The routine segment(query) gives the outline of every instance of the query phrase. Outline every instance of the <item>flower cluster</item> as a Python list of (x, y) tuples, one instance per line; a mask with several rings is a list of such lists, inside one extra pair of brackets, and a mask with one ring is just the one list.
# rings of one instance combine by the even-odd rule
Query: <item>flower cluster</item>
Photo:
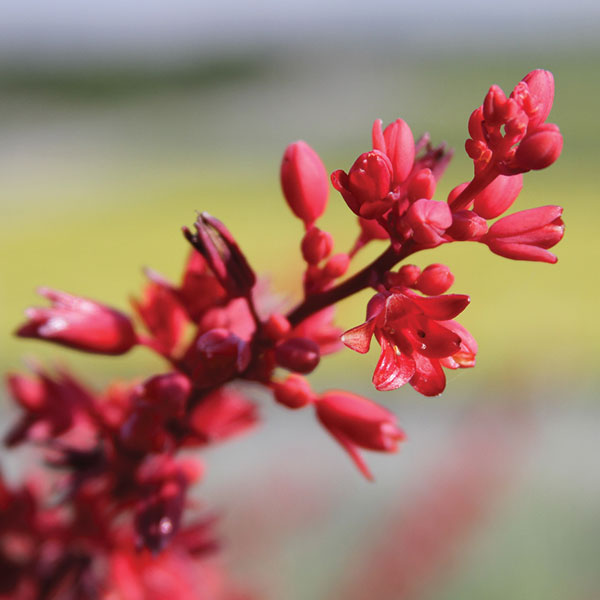
[[(53, 503), (45, 503), (43, 491), (30, 483), (14, 489), (0, 481), (0, 597), (19, 598), (243, 598), (205, 556), (216, 547), (211, 515), (182, 519), (190, 507), (189, 488), (204, 477), (200, 459), (181, 458), (181, 450), (204, 448), (254, 428), (259, 420), (255, 391), (262, 388), (288, 410), (311, 406), (319, 425), (346, 451), (364, 476), (372, 478), (360, 451), (395, 452), (405, 436), (394, 414), (371, 400), (343, 390), (313, 391), (305, 377), (317, 367), (322, 357), (344, 346), (365, 354), (374, 336), (382, 350), (372, 379), (377, 390), (393, 390), (408, 383), (426, 397), (440, 394), (445, 386), (444, 369), (473, 367), (478, 344), (455, 319), (469, 304), (469, 296), (447, 293), (455, 280), (449, 268), (441, 264), (396, 266), (418, 251), (453, 242), (472, 241), (486, 244), (492, 252), (512, 259), (555, 262), (550, 250), (564, 235), (560, 207), (546, 206), (504, 216), (522, 189), (524, 172), (549, 166), (558, 157), (563, 142), (556, 125), (546, 123), (554, 95), (552, 74), (538, 69), (525, 77), (508, 98), (494, 85), (470, 119), (466, 150), (475, 165), (473, 179), (454, 188), (446, 201), (433, 200), (437, 183), (453, 154), (443, 145), (434, 147), (426, 134), (415, 142), (409, 126), (400, 119), (384, 128), (378, 119), (372, 129), (372, 148), (359, 156), (348, 171), (333, 171), (330, 181), (359, 221), (356, 241), (349, 251), (334, 253), (334, 236), (316, 226), (328, 203), (329, 179), (320, 157), (304, 141), (291, 144), (284, 153), (280, 176), (284, 197), (294, 215), (302, 221), (303, 299), (287, 311), (269, 296), (229, 230), (213, 216), (201, 212), (193, 229), (182, 230), (192, 249), (177, 284), (150, 270), (141, 296), (132, 301), (133, 316), (95, 301), (42, 287), (40, 293), (51, 306), (27, 309), (27, 321), (16, 331), (19, 336), (43, 340), (90, 353), (120, 356), (141, 345), (163, 358), (165, 371), (131, 383), (114, 384), (97, 393), (64, 370), (53, 373), (36, 366), (34, 375), (9, 374), (7, 387), (23, 413), (5, 437), (9, 447), (28, 442), (44, 449), (47, 463), (60, 473)], [(375, 292), (367, 306), (365, 322), (342, 333), (333, 323), (335, 303), (369, 286)], [(374, 240), (387, 240), (385, 251), (370, 264), (344, 279), (358, 251)], [(205, 570), (202, 578), (190, 574), (197, 568)]]

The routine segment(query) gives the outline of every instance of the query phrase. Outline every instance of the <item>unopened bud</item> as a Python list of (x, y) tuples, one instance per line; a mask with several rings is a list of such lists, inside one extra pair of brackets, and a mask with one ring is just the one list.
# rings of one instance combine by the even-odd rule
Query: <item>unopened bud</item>
[(291, 409), (296, 409), (301, 408), (313, 402), (315, 397), (308, 382), (301, 375), (290, 374), (284, 382), (276, 382), (272, 384), (275, 400), (279, 403)]
[(472, 211), (468, 210), (461, 210), (453, 213), (452, 217), (453, 219), (451, 227), (446, 230), (446, 234), (456, 241), (470, 241), (477, 240), (487, 233), (488, 230), (487, 221)]
[(387, 126), (383, 132), (381, 130), (383, 122), (379, 119), (374, 122), (372, 133), (373, 148), (382, 152), (389, 158), (393, 167), (393, 186), (398, 185), (406, 180), (412, 169), (415, 157), (415, 147), (414, 138), (411, 130), (407, 123), (400, 118)]
[(526, 136), (520, 143), (517, 148), (513, 161), (511, 161), (510, 167), (522, 172), (530, 170), (539, 170), (547, 167), (557, 160), (562, 150), (563, 143), (563, 139), (558, 127), (554, 124), (549, 123), (541, 126), (531, 134)]
[(511, 206), (518, 196), (522, 188), (523, 184), (522, 174), (508, 176), (502, 175), (498, 176), (478, 194), (474, 197), (474, 210), (477, 214), (486, 219), (492, 219), (497, 217), (506, 211)]
[(320, 360), (320, 353), (318, 345), (313, 341), (307, 338), (296, 337), (284, 341), (275, 347), (275, 359), (278, 365), (295, 372), (305, 374), (309, 373), (315, 369)]
[(432, 264), (425, 268), (417, 280), (415, 284), (416, 289), (427, 295), (431, 296), (444, 294), (450, 288), (454, 282), (454, 277), (450, 270), (447, 266), (440, 264)]
[(413, 176), (412, 176), (408, 185), (407, 194), (410, 201), (413, 202), (421, 198), (430, 199), (433, 197), (436, 187), (436, 180), (431, 170), (427, 168), (421, 170)]
[(330, 258), (324, 267), (323, 272), (326, 277), (330, 279), (335, 279), (345, 274), (348, 269), (350, 262), (350, 258), (348, 254), (344, 253), (339, 253)]
[(309, 264), (316, 265), (330, 254), (333, 248), (334, 242), (330, 233), (321, 230), (314, 226), (309, 228), (303, 238), (301, 245), (301, 249), (304, 260)]
[(285, 198), (292, 212), (305, 223), (306, 228), (314, 223), (325, 212), (329, 191), (329, 182), (326, 169), (317, 153), (305, 141), (297, 141), (287, 147), (284, 153), (280, 171), (281, 183)]

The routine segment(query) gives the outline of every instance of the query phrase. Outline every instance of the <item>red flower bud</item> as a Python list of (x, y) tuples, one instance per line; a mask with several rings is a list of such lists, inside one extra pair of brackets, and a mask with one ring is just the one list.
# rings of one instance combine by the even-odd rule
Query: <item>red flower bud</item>
[(272, 313), (264, 324), (264, 331), (268, 338), (272, 340), (278, 340), (283, 338), (291, 329), (291, 325), (285, 316), (279, 313)]
[(254, 273), (232, 235), (227, 229), (222, 222), (203, 211), (199, 216), (195, 224), (197, 234), (192, 234), (187, 227), (183, 229), (184, 236), (191, 244), (205, 259), (219, 282), (232, 298), (241, 297), (246, 297), (256, 282), (256, 278)]
[(564, 234), (564, 224), (561, 218), (563, 208), (556, 206), (545, 206), (523, 211), (504, 217), (493, 224), (488, 233), (481, 241), (489, 246), (491, 251), (501, 256), (517, 260), (528, 260), (555, 263), (557, 260), (556, 256), (547, 250), (559, 242)]
[(377, 149), (360, 155), (347, 174), (340, 170), (333, 172), (331, 178), (334, 188), (340, 192), (350, 209), (356, 214), (368, 219), (376, 218), (386, 212), (393, 203), (393, 199), (388, 197), (392, 183), (393, 167), (388, 157)]
[(416, 243), (428, 246), (439, 244), (443, 241), (442, 235), (445, 231), (452, 223), (452, 214), (447, 204), (445, 203), (427, 199), (420, 199), (411, 205), (406, 215), (407, 221), (413, 230), (413, 238)]
[(401, 119), (398, 119), (394, 122), (388, 125), (382, 133), (382, 121), (379, 119), (374, 122), (372, 130), (373, 149), (381, 151), (390, 159), (393, 169), (393, 185), (395, 186), (405, 181), (412, 169), (415, 157), (415, 147), (414, 138), (411, 130), (407, 123)]
[(276, 382), (272, 384), (275, 400), (279, 403), (291, 409), (296, 409), (301, 408), (314, 401), (315, 396), (311, 389), (309, 383), (301, 375), (290, 374), (284, 382)]
[(251, 356), (250, 348), (248, 343), (226, 329), (216, 328), (208, 331), (199, 337), (197, 341), (188, 352), (186, 359), (192, 366), (194, 383), (198, 386), (207, 387), (223, 383), (245, 370), (249, 363)]
[(328, 256), (331, 252), (333, 248), (334, 242), (330, 233), (321, 230), (316, 227), (312, 226), (307, 231), (303, 238), (301, 245), (301, 249), (304, 259), (308, 264), (315, 265)]
[(330, 279), (335, 279), (345, 274), (350, 264), (350, 258), (348, 254), (344, 253), (339, 253), (330, 258), (324, 267), (323, 271), (325, 276)]
[(508, 176), (502, 175), (498, 176), (478, 194), (474, 197), (474, 210), (477, 214), (486, 219), (492, 219), (497, 217), (506, 211), (514, 202), (522, 189), (523, 183), (523, 179), (521, 174)]
[(387, 287), (413, 287), (421, 274), (421, 270), (417, 265), (404, 265), (396, 272), (387, 272), (386, 275), (385, 282)]
[(541, 126), (532, 133), (527, 135), (520, 143), (517, 148), (515, 155), (509, 166), (516, 171), (524, 172), (530, 170), (539, 170), (547, 167), (557, 160), (560, 155), (563, 144), (563, 139), (558, 127), (554, 124), (548, 123)]
[(436, 187), (436, 180), (431, 170), (427, 168), (425, 168), (416, 173), (410, 180), (407, 191), (408, 199), (413, 202), (421, 198), (430, 199), (433, 197)]
[(315, 369), (320, 360), (319, 346), (313, 341), (307, 338), (295, 337), (284, 341), (275, 347), (275, 359), (278, 365), (295, 372), (305, 374), (309, 373)]
[(51, 301), (52, 306), (48, 308), (30, 308), (25, 312), (29, 320), (16, 331), (18, 336), (48, 340), (64, 346), (88, 352), (112, 355), (124, 354), (137, 343), (137, 338), (130, 320), (126, 315), (114, 309), (87, 299), (46, 288), (39, 288), (38, 293)]
[(461, 210), (453, 213), (453, 221), (451, 227), (447, 229), (446, 234), (450, 236), (453, 240), (460, 241), (468, 241), (477, 240), (487, 233), (488, 229), (486, 220), (479, 216), (475, 212), (468, 210)]
[(536, 129), (545, 121), (551, 110), (554, 97), (554, 79), (552, 73), (541, 69), (537, 69), (527, 74), (523, 79), (521, 83), (516, 86), (511, 96), (523, 107), (529, 118), (529, 131)]
[(325, 212), (329, 190), (329, 184), (327, 172), (317, 153), (305, 141), (297, 141), (287, 147), (284, 153), (280, 171), (281, 183), (285, 198), (292, 212), (305, 223), (306, 227), (314, 223)]
[(451, 287), (454, 282), (454, 277), (450, 270), (447, 266), (440, 264), (432, 264), (425, 268), (415, 283), (415, 288), (423, 293), (430, 296), (443, 294)]
[(399, 442), (405, 439), (405, 433), (397, 426), (395, 415), (377, 404), (363, 397), (343, 391), (331, 391), (322, 395), (315, 404), (317, 417), (321, 423), (335, 438), (349, 454), (357, 466), (367, 479), (372, 479), (372, 475), (358, 452), (358, 448), (383, 452), (395, 452)]

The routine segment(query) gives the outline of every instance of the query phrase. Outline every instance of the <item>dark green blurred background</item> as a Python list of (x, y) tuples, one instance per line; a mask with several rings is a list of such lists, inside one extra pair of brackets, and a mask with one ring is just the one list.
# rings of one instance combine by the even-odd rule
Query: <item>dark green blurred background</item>
[[(600, 206), (598, 198), (600, 59), (596, 13), (568, 12), (562, 21), (521, 21), (514, 31), (510, 14), (496, 16), (502, 26), (494, 28), (483, 14), (461, 23), (435, 21), (433, 32), (424, 33), (428, 17), (412, 8), (411, 19), (403, 20), (396, 9), (379, 34), (380, 20), (341, 20), (328, 29), (315, 14), (275, 35), (276, 27), (217, 43), (156, 43), (155, 30), (146, 57), (138, 26), (134, 52), (124, 47), (93, 53), (93, 44), (78, 38), (53, 53), (42, 44), (15, 42), (0, 63), (0, 173), (2, 217), (0, 224), (0, 365), (3, 371), (21, 368), (23, 355), (64, 362), (99, 387), (114, 377), (139, 377), (164, 368), (142, 349), (120, 359), (84, 356), (10, 336), (27, 306), (37, 303), (34, 287), (44, 284), (125, 308), (143, 283), (141, 267), (150, 266), (175, 280), (187, 249), (179, 229), (194, 222), (195, 210), (207, 210), (227, 222), (258, 272), (264, 273), (287, 306), (298, 299), (300, 223), (292, 218), (279, 192), (278, 169), (283, 148), (292, 140), (304, 138), (321, 154), (329, 171), (349, 167), (357, 155), (369, 148), (372, 120), (405, 118), (416, 135), (429, 130), (434, 142), (447, 141), (457, 153), (435, 196), (441, 200), (453, 186), (471, 177), (471, 164), (463, 150), (468, 116), (494, 82), (508, 92), (530, 70), (543, 67), (555, 73), (556, 97), (550, 120), (560, 125), (565, 141), (563, 155), (548, 171), (528, 174), (516, 209), (554, 203), (565, 207), (566, 236), (557, 249), (558, 265), (507, 261), (472, 243), (435, 250), (414, 257), (421, 268), (432, 262), (448, 263), (457, 277), (453, 291), (470, 294), (473, 301), (461, 319), (481, 345), (476, 369), (450, 374), (447, 393), (440, 399), (423, 399), (407, 389), (381, 396), (408, 429), (411, 441), (403, 454), (376, 460), (377, 489), (363, 485), (341, 454), (305, 418), (268, 409), (266, 430), (214, 455), (215, 469), (206, 483), (210, 502), (240, 511), (226, 493), (251, 463), (259, 481), (271, 480), (276, 459), (268, 452), (275, 444), (286, 450), (293, 467), (303, 452), (340, 478), (334, 487), (352, 498), (344, 511), (333, 506), (324, 538), (284, 536), (270, 566), (287, 583), (270, 597), (317, 598), (343, 568), (339, 556), (328, 569), (318, 557), (321, 548), (335, 547), (341, 531), (363, 537), (360, 515), (375, 515), (419, 479), (419, 467), (452, 440), (454, 423), (479, 405), (524, 407), (534, 427), (514, 484), (455, 572), (427, 596), (438, 600), (563, 598), (571, 600), (600, 598), (600, 587), (594, 568), (598, 554), (600, 479), (598, 467), (600, 413), (598, 407), (600, 324), (597, 314)], [(324, 361), (313, 380), (316, 387), (342, 387), (375, 396), (368, 382), (377, 357), (344, 352)], [(334, 234), (338, 251), (348, 250), (357, 232), (354, 219), (339, 196), (332, 194), (323, 226)], [(367, 294), (342, 304), (337, 322), (346, 329), (362, 321)], [(311, 495), (330, 478), (300, 466), (301, 493)], [(235, 568), (261, 578), (262, 564), (240, 557)], [(378, 249), (373, 247), (359, 261), (366, 262)], [(307, 579), (301, 565), (317, 574)]]

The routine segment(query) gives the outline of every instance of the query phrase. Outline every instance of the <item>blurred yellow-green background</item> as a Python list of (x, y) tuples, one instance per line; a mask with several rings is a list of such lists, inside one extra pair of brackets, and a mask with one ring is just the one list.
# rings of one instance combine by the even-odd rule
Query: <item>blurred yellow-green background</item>
[[(292, 218), (279, 192), (278, 169), (282, 151), (291, 140), (304, 138), (321, 154), (329, 171), (350, 166), (356, 156), (369, 147), (372, 120), (404, 118), (417, 135), (425, 131), (456, 149), (455, 157), (438, 189), (437, 199), (471, 176), (471, 165), (463, 150), (467, 119), (493, 82), (508, 92), (530, 69), (545, 68), (555, 73), (556, 97), (550, 120), (559, 124), (565, 140), (563, 155), (549, 170), (526, 175), (517, 209), (555, 203), (565, 208), (566, 233), (555, 265), (507, 261), (472, 243), (435, 250), (414, 257), (421, 268), (432, 262), (448, 263), (457, 277), (453, 291), (470, 294), (473, 301), (461, 319), (481, 345), (476, 369), (450, 374), (447, 392), (441, 398), (423, 399), (407, 388), (377, 398), (395, 411), (410, 434), (406, 450), (396, 457), (369, 457), (379, 482), (365, 487), (346, 460), (305, 415), (285, 414), (264, 402), (265, 430), (211, 454), (205, 498), (228, 511), (234, 571), (261, 584), (269, 598), (325, 598), (371, 521), (387, 512), (392, 503), (410, 502), (423, 477), (447, 454), (455, 434), (472, 411), (512, 410), (525, 413), (529, 429), (511, 480), (497, 500), (491, 515), (441, 579), (421, 596), (437, 600), (494, 598), (600, 599), (600, 583), (594, 568), (600, 547), (599, 409), (598, 405), (600, 324), (597, 314), (600, 206), (598, 199), (600, 56), (598, 9), (587, 3), (504, 3), (502, 9), (473, 9), (468, 3), (434, 4), (428, 9), (382, 1), (371, 5), (308, 2), (293, 7), (271, 1), (249, 7), (238, 1), (210, 7), (185, 3), (107, 3), (84, 10), (74, 0), (47, 7), (11, 7), (0, 29), (0, 202), (0, 365), (4, 371), (22, 368), (22, 356), (67, 363), (98, 387), (113, 378), (145, 376), (164, 367), (141, 349), (122, 359), (84, 356), (11, 336), (26, 306), (38, 303), (34, 287), (44, 284), (125, 308), (143, 284), (142, 266), (150, 266), (175, 280), (187, 250), (179, 227), (193, 223), (196, 210), (207, 210), (222, 219), (237, 237), (257, 271), (264, 274), (287, 306), (299, 298), (299, 222)], [(231, 501), (231, 490), (248, 494), (258, 483), (271, 494), (253, 499), (282, 520), (272, 549), (253, 560), (236, 547), (235, 521), (244, 517), (244, 508)], [(368, 382), (377, 357), (344, 352), (324, 361), (312, 379), (316, 388), (343, 387), (376, 397)], [(356, 234), (356, 223), (340, 197), (332, 193), (323, 226), (334, 234), (338, 251), (348, 250)], [(291, 483), (293, 495), (323, 497), (319, 518), (289, 506), (303, 526), (287, 532), (277, 482)], [(337, 321), (344, 329), (361, 322), (368, 293), (342, 304)], [(378, 251), (374, 246), (359, 260), (365, 262)], [(508, 421), (507, 449), (515, 434)]]

